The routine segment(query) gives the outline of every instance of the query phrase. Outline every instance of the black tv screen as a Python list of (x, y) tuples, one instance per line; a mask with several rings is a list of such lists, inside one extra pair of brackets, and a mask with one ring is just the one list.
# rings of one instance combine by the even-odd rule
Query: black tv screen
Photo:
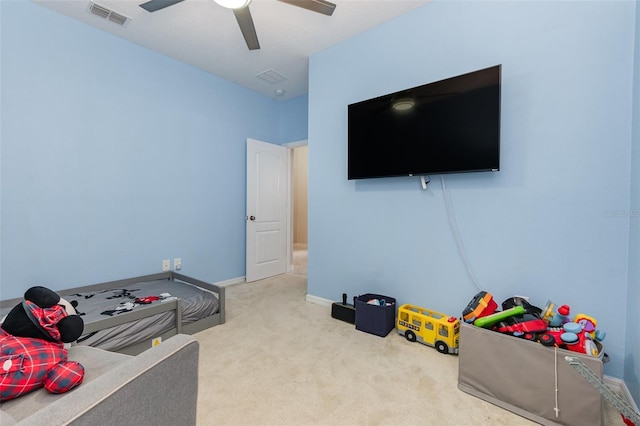
[(500, 156), (500, 116), (501, 64), (491, 67), (348, 105), (348, 179), (356, 179), (485, 171), (498, 171)]

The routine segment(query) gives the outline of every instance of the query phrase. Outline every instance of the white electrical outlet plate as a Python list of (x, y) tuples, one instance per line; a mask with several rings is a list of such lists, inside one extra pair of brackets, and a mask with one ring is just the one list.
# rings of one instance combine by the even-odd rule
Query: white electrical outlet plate
[(174, 258), (174, 270), (180, 270), (182, 266), (181, 263), (181, 258)]
[(162, 271), (169, 271), (170, 269), (170, 260), (168, 259), (166, 259), (162, 261)]

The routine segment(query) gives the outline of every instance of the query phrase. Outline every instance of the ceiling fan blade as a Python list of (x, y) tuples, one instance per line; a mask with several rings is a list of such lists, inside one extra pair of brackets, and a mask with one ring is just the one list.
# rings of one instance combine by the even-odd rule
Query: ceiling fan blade
[(248, 7), (243, 7), (245, 8), (232, 9), (240, 28), (249, 50), (256, 50), (260, 48), (254, 24)]
[(336, 8), (336, 4), (323, 0), (278, 0), (280, 1), (289, 4), (297, 6), (312, 11), (331, 16)]
[(171, 6), (177, 3), (184, 1), (185, 0), (151, 0), (139, 5), (141, 7), (149, 12), (154, 12), (161, 9)]

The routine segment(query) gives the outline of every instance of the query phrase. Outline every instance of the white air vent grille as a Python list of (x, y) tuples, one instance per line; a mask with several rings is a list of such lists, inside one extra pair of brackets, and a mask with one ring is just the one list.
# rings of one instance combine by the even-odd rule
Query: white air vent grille
[(99, 5), (91, 1), (88, 8), (89, 12), (104, 19), (106, 19), (119, 25), (124, 26), (127, 24), (130, 19), (127, 17), (116, 12), (101, 5)]
[(256, 77), (261, 79), (271, 84), (275, 84), (276, 83), (281, 82), (287, 79), (286, 77), (280, 74), (273, 70), (267, 70), (257, 75)]

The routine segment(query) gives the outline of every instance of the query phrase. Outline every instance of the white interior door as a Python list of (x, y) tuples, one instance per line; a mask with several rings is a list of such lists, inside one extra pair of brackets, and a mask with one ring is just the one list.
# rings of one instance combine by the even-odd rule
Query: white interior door
[(287, 234), (288, 190), (288, 148), (281, 146), (247, 138), (247, 167), (246, 258), (246, 272), (245, 277), (247, 282), (258, 280), (287, 272), (288, 264), (288, 238)]

